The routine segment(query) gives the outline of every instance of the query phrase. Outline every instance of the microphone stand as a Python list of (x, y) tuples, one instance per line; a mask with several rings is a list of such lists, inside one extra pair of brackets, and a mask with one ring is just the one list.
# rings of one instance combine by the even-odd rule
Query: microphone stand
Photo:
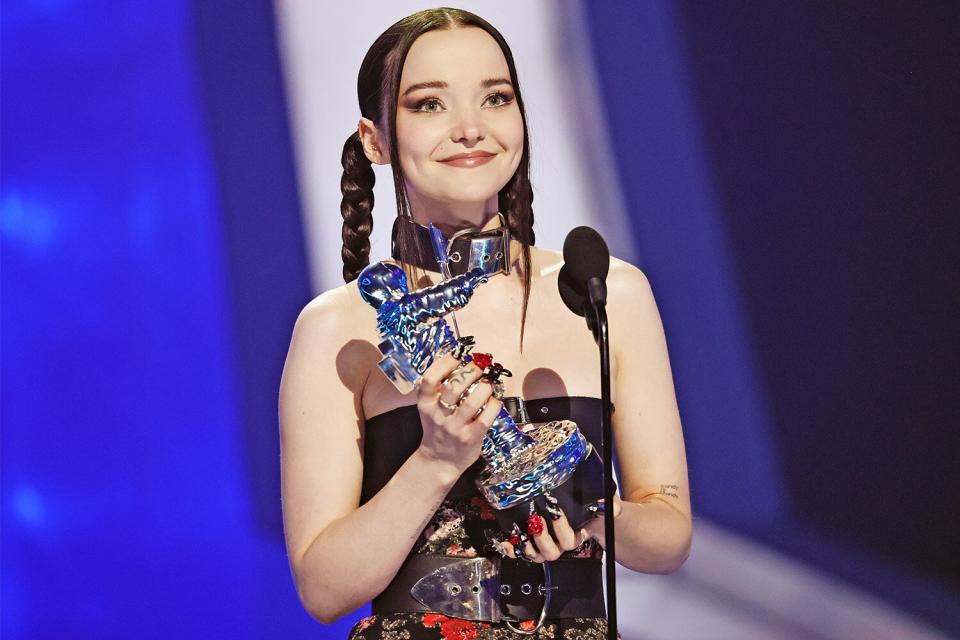
[(615, 557), (614, 505), (614, 492), (612, 454), (614, 444), (612, 434), (612, 409), (610, 389), (610, 366), (608, 325), (606, 311), (606, 288), (603, 279), (594, 277), (588, 280), (587, 287), (592, 316), (588, 315), (590, 328), (598, 345), (600, 353), (602, 414), (601, 423), (603, 445), (604, 489), (605, 566), (607, 593), (608, 640), (617, 640), (617, 619)]

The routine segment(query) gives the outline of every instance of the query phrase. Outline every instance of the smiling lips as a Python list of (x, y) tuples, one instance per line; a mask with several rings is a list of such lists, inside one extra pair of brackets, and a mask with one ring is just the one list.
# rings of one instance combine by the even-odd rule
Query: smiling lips
[(444, 164), (457, 167), (466, 168), (472, 168), (480, 166), (490, 161), (496, 154), (479, 151), (475, 152), (457, 154), (441, 161)]

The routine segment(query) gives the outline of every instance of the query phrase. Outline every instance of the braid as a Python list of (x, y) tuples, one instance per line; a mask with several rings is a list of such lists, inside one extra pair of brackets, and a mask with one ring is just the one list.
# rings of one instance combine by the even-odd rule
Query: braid
[(522, 170), (518, 170), (504, 188), (500, 191), (498, 199), (499, 210), (505, 215), (510, 233), (522, 243), (521, 255), (522, 275), (524, 290), (522, 306), (520, 344), (522, 352), (526, 318), (532, 279), (530, 246), (535, 243), (535, 233), (533, 227), (534, 215), (532, 206), (533, 192), (527, 168), (527, 158), (524, 158)]
[(343, 276), (346, 283), (354, 280), (369, 262), (370, 243), (369, 239), (373, 226), (372, 210), (374, 203), (374, 193), (375, 175), (370, 161), (364, 153), (358, 133), (354, 132), (347, 140), (343, 148), (342, 157), (343, 174), (341, 180), (342, 199), (341, 204), (341, 213), (344, 220), (342, 230), (342, 244)]
[(528, 181), (519, 179), (516, 174), (500, 193), (498, 205), (500, 210), (505, 216), (507, 220), (507, 225), (512, 235), (526, 245), (535, 245), (535, 233), (533, 228), (534, 218), (532, 204), (534, 194)]

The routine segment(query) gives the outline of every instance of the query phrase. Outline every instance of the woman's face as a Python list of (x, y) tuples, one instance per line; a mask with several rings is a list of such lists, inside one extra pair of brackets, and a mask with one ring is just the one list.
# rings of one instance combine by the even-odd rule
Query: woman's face
[[(415, 215), (422, 206), (421, 218), (456, 214), (457, 210), (480, 210), (492, 201), (495, 212), (497, 193), (511, 178), (519, 165), (523, 149), (523, 124), (506, 61), (496, 41), (482, 29), (470, 27), (448, 30), (431, 31), (419, 37), (410, 48), (401, 75), (397, 110), (396, 131), (399, 160), (406, 177), (406, 184)], [(474, 157), (456, 158), (471, 153)]]

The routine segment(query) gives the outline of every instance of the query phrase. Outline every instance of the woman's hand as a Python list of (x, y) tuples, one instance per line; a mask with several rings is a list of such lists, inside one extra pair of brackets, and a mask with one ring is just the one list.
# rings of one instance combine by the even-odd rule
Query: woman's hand
[[(596, 539), (601, 546), (605, 548), (604, 528), (604, 518), (600, 516), (591, 519), (578, 531), (573, 530), (564, 514), (560, 510), (560, 518), (551, 521), (553, 532), (552, 536), (544, 518), (540, 517), (543, 525), (542, 532), (536, 535), (530, 535), (530, 540), (525, 543), (524, 554), (527, 560), (535, 562), (553, 561), (558, 559), (564, 552), (576, 549), (590, 538)], [(501, 548), (508, 557), (516, 558), (513, 545), (508, 542), (503, 542)], [(614, 498), (614, 519), (622, 512), (622, 501), (615, 493)]]
[(425, 372), (418, 390), (417, 404), (423, 430), (420, 452), (431, 460), (449, 465), (455, 481), (479, 456), (483, 438), (501, 409), (501, 402), (493, 396), (492, 384), (481, 378), (482, 371), (472, 362), (464, 365), (455, 357), (449, 354), (435, 360)]
[[(535, 562), (553, 561), (559, 558), (564, 552), (576, 549), (586, 541), (589, 535), (584, 529), (576, 531), (572, 528), (565, 515), (561, 510), (558, 518), (550, 521), (550, 525), (546, 524), (548, 519), (538, 515), (530, 516), (540, 521), (532, 528), (528, 524), (529, 540), (524, 543), (523, 554), (527, 560)], [(517, 557), (513, 545), (508, 541), (500, 542), (502, 551), (509, 557), (513, 558)], [(551, 526), (553, 531), (551, 535)]]
[[(583, 530), (588, 536), (593, 538), (605, 549), (606, 540), (605, 537), (605, 519), (602, 514), (588, 521), (584, 526)], [(619, 516), (623, 509), (622, 502), (618, 495), (614, 493), (614, 502), (613, 515), (615, 520)], [(605, 503), (602, 498), (599, 503)]]

